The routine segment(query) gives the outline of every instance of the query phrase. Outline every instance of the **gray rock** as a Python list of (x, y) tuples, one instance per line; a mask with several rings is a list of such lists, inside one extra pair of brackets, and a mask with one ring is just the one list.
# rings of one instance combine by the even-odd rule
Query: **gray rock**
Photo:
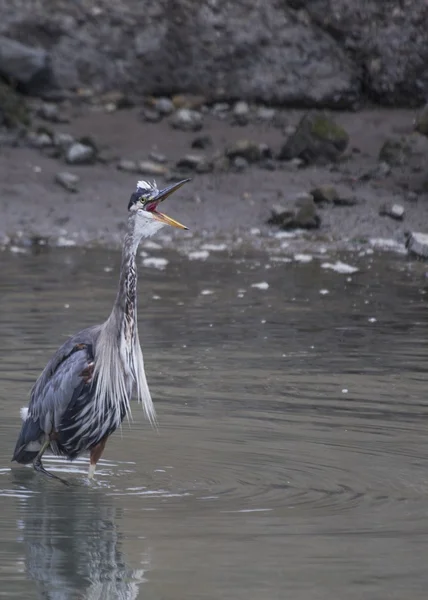
[(249, 120), (250, 109), (248, 103), (244, 101), (239, 101), (234, 105), (233, 110), (233, 114), (234, 122), (239, 125), (244, 126), (248, 124)]
[(271, 152), (269, 148), (266, 144), (260, 144), (246, 139), (242, 139), (230, 144), (225, 150), (225, 154), (229, 159), (233, 159), (236, 157), (241, 157), (245, 159), (250, 163), (257, 162), (264, 158), (271, 158)]
[(139, 172), (139, 168), (136, 161), (131, 160), (127, 159), (121, 159), (117, 165), (117, 169), (126, 172), (133, 173), (137, 173)]
[(38, 111), (38, 115), (45, 120), (50, 122), (57, 123), (66, 123), (69, 121), (67, 117), (62, 114), (57, 104), (51, 103), (43, 103), (40, 107)]
[(276, 112), (274, 108), (264, 107), (266, 106), (262, 106), (257, 109), (256, 116), (258, 120), (265, 122), (269, 122), (274, 120), (276, 115)]
[(73, 164), (80, 165), (89, 164), (93, 163), (96, 157), (96, 151), (94, 147), (89, 145), (84, 144), (79, 142), (75, 142), (66, 150), (65, 159), (68, 164)]
[(406, 138), (402, 137), (400, 138), (392, 138), (385, 141), (379, 151), (378, 160), (392, 166), (399, 166), (405, 164), (411, 154), (411, 147)]
[(32, 132), (28, 134), (28, 140), (31, 145), (35, 148), (43, 149), (44, 148), (51, 147), (53, 144), (53, 140), (51, 136), (46, 132)]
[(11, 87), (0, 81), (0, 126), (2, 126), (13, 129), (21, 129), (26, 128), (30, 125), (29, 111), (25, 99)]
[(322, 112), (314, 111), (306, 114), (301, 120), (296, 130), (281, 148), (279, 155), (279, 160), (289, 160), (293, 158), (300, 158), (308, 164), (312, 163), (323, 164), (337, 160), (347, 147), (349, 139), (347, 132), (332, 119)]
[(262, 168), (269, 171), (275, 171), (277, 167), (277, 165), (275, 161), (271, 158), (266, 158), (261, 161), (259, 165), (261, 169)]
[(426, 136), (428, 136), (428, 104), (425, 105), (425, 106), (420, 112), (416, 119), (415, 126), (415, 130), (420, 133)]
[(279, 204), (274, 204), (271, 209), (271, 215), (267, 222), (268, 224), (282, 226), (286, 228), (294, 221), (295, 211), (290, 210)]
[(337, 202), (339, 198), (339, 194), (337, 190), (334, 186), (328, 185), (323, 185), (315, 188), (311, 190), (311, 194), (315, 203), (318, 204), (332, 204)]
[(210, 135), (202, 135), (193, 139), (192, 144), (191, 142), (191, 147), (197, 149), (205, 149), (213, 145), (213, 143), (212, 139)]
[(341, 47), (351, 54), (364, 75), (364, 86), (369, 98), (385, 105), (406, 106), (420, 106), (428, 98), (428, 64), (427, 7), (425, 0), (416, 0), (390, 1), (366, 0), (362, 3), (354, 0), (321, 0), (311, 1), (305, 0), (304, 6), (312, 21), (338, 41)]
[(154, 123), (161, 121), (162, 117), (161, 113), (159, 111), (152, 107), (144, 107), (141, 113), (142, 118), (147, 122)]
[(295, 215), (294, 220), (293, 226), (297, 228), (311, 229), (315, 229), (319, 228), (321, 223), (321, 219), (317, 212), (315, 204), (312, 197), (300, 198), (296, 203), (297, 210)]
[(428, 234), (419, 232), (412, 232), (407, 235), (406, 246), (409, 253), (428, 260)]
[(240, 156), (236, 156), (232, 161), (232, 166), (233, 170), (237, 172), (241, 172), (247, 169), (249, 165), (248, 161), (244, 158)]
[(156, 151), (151, 151), (149, 155), (149, 158), (157, 163), (161, 164), (165, 164), (167, 161), (167, 159), (166, 155), (163, 154)]
[(184, 108), (176, 111), (171, 120), (170, 123), (173, 128), (185, 131), (197, 131), (201, 129), (203, 125), (203, 117), (201, 113), (197, 111), (189, 109)]
[(212, 166), (208, 160), (206, 156), (197, 154), (188, 154), (178, 160), (176, 164), (176, 168), (182, 170), (197, 170), (201, 173), (208, 172), (212, 170)]
[(403, 206), (399, 204), (393, 203), (395, 204), (386, 204), (382, 206), (379, 212), (379, 216), (388, 216), (396, 220), (402, 221), (404, 217), (405, 211)]
[(317, 212), (315, 204), (311, 196), (304, 192), (298, 200), (297, 198), (295, 209), (293, 210), (287, 209), (279, 205), (275, 205), (272, 209), (271, 217), (267, 220), (268, 224), (278, 225), (283, 229), (296, 229), (300, 228), (305, 229), (316, 229), (320, 227), (321, 223), (321, 219)]
[(421, 105), (428, 96), (428, 37), (426, 33), (426, 0), (366, 0), (362, 3), (354, 0), (268, 0), (256, 3), (252, 0), (204, 2), (196, 3), (192, 0), (134, 2), (122, 0), (120, 11), (112, 0), (105, 0), (95, 16), (91, 3), (81, 1), (73, 4), (48, 0), (25, 2), (0, 0), (1, 21), (0, 33), (42, 46), (48, 45), (54, 73), (61, 87), (69, 89), (91, 87), (104, 90), (126, 87), (141, 96), (190, 92), (203, 94), (213, 101), (235, 98), (274, 104), (325, 107), (350, 107), (366, 93), (369, 98), (388, 105)]
[(49, 55), (44, 49), (31, 47), (9, 38), (0, 35), (0, 73), (9, 81), (19, 84), (24, 91), (32, 94), (36, 94), (52, 86), (53, 82), (53, 78), (50, 63)]
[(230, 105), (226, 102), (218, 102), (220, 103), (215, 103), (212, 108), (212, 112), (217, 115), (227, 113), (230, 109)]
[(65, 190), (72, 192), (78, 192), (78, 184), (80, 179), (77, 175), (67, 172), (60, 172), (55, 175), (55, 182), (62, 186)]
[(161, 97), (156, 100), (154, 105), (154, 109), (161, 115), (165, 116), (169, 115), (173, 113), (175, 109), (174, 105), (171, 99), (166, 97)]
[(68, 133), (58, 132), (54, 132), (53, 137), (53, 144), (58, 147), (64, 150), (65, 150), (71, 146), (75, 141), (74, 137), (70, 134)]
[(138, 162), (138, 172), (144, 175), (162, 176), (168, 173), (168, 168), (164, 165), (151, 161), (146, 160)]

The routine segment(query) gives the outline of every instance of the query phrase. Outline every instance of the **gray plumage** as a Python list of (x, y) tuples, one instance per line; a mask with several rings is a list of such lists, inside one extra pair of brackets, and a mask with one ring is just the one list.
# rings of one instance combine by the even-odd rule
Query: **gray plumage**
[(107, 439), (121, 424), (124, 418), (131, 415), (130, 402), (133, 392), (143, 407), (146, 416), (153, 425), (157, 419), (146, 378), (143, 357), (138, 335), (137, 314), (137, 280), (136, 253), (141, 239), (152, 235), (167, 223), (184, 229), (181, 224), (157, 211), (158, 204), (187, 181), (185, 180), (159, 191), (155, 183), (139, 182), (129, 202), (128, 229), (124, 241), (118, 293), (110, 316), (103, 324), (85, 329), (67, 340), (51, 358), (32, 389), (28, 409), (23, 415), (24, 420), (12, 460), (22, 463), (33, 462), (35, 468), (52, 477), (42, 466), (41, 457), (48, 447), (54, 454), (64, 456), (71, 460), (88, 450), (91, 454), (90, 478)]

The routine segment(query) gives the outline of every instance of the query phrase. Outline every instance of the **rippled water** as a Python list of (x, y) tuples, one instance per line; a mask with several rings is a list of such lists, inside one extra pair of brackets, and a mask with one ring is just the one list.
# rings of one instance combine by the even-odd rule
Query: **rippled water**
[(100, 322), (108, 313), (114, 297), (119, 257), (114, 253), (56, 250), (34, 255), (0, 254), (0, 447), (2, 459), (0, 466), (0, 596), (5, 598), (94, 599), (234, 599), (238, 600), (411, 599), (425, 598), (428, 585), (427, 354), (428, 323), (424, 269), (401, 257), (365, 258), (360, 272), (350, 277), (321, 269), (317, 260), (307, 264), (275, 263), (267, 270), (267, 257), (253, 253), (229, 256), (224, 252), (213, 253), (207, 261), (189, 260), (169, 253), (165, 271), (141, 267), (139, 311), (148, 377), (158, 410), (159, 432), (151, 431), (136, 405), (133, 424), (110, 438), (93, 487), (85, 483), (86, 460), (71, 464), (49, 457), (44, 464), (75, 483), (69, 488), (35, 474), (30, 467), (11, 466), (10, 459), (19, 427), (19, 407), (26, 403), (29, 388), (52, 351), (65, 336), (89, 324)]

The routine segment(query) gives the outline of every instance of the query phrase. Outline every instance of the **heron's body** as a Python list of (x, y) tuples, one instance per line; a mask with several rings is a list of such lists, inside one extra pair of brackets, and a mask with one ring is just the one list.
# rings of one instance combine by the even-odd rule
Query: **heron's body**
[[(96, 464), (102, 454), (107, 439), (121, 424), (125, 417), (130, 415), (130, 403), (133, 392), (142, 404), (146, 415), (151, 422), (155, 421), (155, 412), (146, 379), (142, 352), (139, 340), (137, 322), (137, 272), (135, 259), (140, 239), (152, 235), (166, 223), (181, 225), (156, 210), (157, 203), (179, 186), (178, 184), (160, 192), (145, 182), (138, 182), (148, 187), (137, 188), (138, 199), (130, 199), (128, 229), (124, 243), (118, 293), (111, 314), (104, 324), (84, 329), (66, 341), (51, 358), (32, 389), (28, 411), (23, 412), (24, 422), (16, 444), (13, 460), (24, 464), (32, 462), (36, 469), (52, 476), (44, 470), (40, 459), (48, 447), (54, 454), (64, 456), (71, 460), (86, 452), (90, 453), (89, 476), (93, 476)], [(144, 208), (139, 207), (136, 202), (143, 202), (140, 197), (144, 197)]]

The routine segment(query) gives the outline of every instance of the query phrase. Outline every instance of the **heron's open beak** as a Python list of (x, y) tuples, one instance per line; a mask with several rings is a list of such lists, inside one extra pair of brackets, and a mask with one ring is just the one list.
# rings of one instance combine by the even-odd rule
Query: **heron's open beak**
[[(186, 183), (190, 181), (190, 179), (184, 179), (165, 188), (159, 191), (156, 197), (151, 200), (158, 204), (162, 202), (169, 196), (184, 185)], [(179, 228), (187, 230), (188, 228), (182, 224), (168, 216), (154, 209), (152, 212), (153, 216), (158, 220), (166, 224)]]

